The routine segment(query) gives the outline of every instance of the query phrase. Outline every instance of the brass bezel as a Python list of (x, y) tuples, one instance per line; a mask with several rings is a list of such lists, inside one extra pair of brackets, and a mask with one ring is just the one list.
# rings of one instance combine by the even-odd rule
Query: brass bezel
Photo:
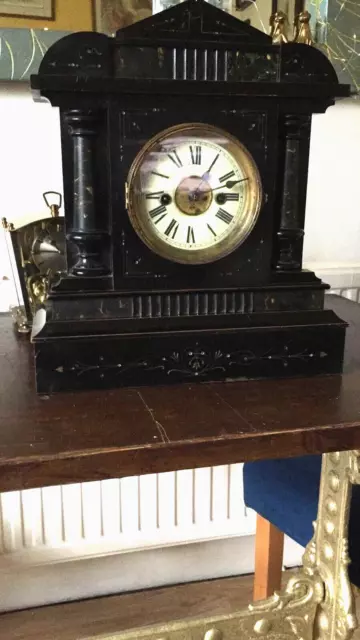
[[(187, 123), (168, 128), (151, 138), (142, 148), (135, 158), (130, 168), (127, 181), (128, 191), (128, 212), (130, 221), (134, 229), (143, 242), (153, 251), (160, 256), (174, 262), (193, 265), (214, 262), (230, 254), (242, 244), (253, 229), (259, 214), (262, 201), (262, 188), (260, 175), (256, 164), (250, 152), (236, 138), (219, 127), (201, 123)], [(213, 246), (197, 250), (181, 249), (168, 244), (153, 233), (153, 227), (149, 219), (143, 215), (141, 203), (142, 194), (140, 188), (136, 189), (136, 180), (139, 174), (139, 170), (145, 156), (152, 148), (172, 135), (186, 132), (190, 136), (195, 134), (211, 141), (214, 134), (223, 136), (228, 142), (225, 148), (246, 173), (249, 178), (249, 186), (244, 208), (244, 213), (238, 221), (230, 234)]]

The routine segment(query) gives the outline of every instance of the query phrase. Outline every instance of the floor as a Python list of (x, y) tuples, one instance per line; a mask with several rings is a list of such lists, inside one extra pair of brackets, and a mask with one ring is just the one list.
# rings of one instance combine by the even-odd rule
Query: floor
[[(167, 588), (65, 604), (0, 615), (0, 640), (65, 640), (78, 640), (95, 638), (103, 634), (109, 634), (134, 627), (188, 617), (222, 614), (244, 607), (251, 601), (253, 576), (243, 576), (238, 578), (229, 578), (183, 585)], [(360, 630), (354, 635), (354, 640), (360, 640)]]
[(252, 576), (194, 583), (167, 588), (71, 603), (0, 615), (0, 640), (73, 640), (93, 637), (147, 624), (152, 624), (185, 617), (192, 617), (225, 613), (238, 608), (242, 608), (251, 600)]

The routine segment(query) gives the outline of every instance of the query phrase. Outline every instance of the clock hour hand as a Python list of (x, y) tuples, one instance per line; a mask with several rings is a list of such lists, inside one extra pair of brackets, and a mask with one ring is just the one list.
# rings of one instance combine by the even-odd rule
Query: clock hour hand
[(248, 180), (248, 178), (243, 178), (245, 179), (242, 179), (234, 181), (228, 181), (224, 184), (217, 187), (211, 190), (213, 191), (226, 188), (230, 189), (234, 187), (237, 184)]

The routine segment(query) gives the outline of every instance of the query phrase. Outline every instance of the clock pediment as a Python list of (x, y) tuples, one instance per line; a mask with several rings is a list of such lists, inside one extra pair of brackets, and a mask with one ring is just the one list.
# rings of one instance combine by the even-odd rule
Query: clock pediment
[(117, 41), (126, 42), (134, 39), (171, 40), (175, 42), (184, 39), (199, 42), (221, 39), (225, 44), (228, 40), (235, 41), (239, 44), (256, 44), (271, 45), (271, 38), (261, 31), (215, 7), (204, 0), (186, 0), (153, 16), (117, 31), (116, 37)]
[[(31, 77), (32, 88), (46, 98), (63, 91), (98, 94), (135, 92), (180, 95), (213, 93), (252, 96), (320, 98), (321, 104), (331, 104), (332, 96), (348, 95), (348, 87), (339, 83), (334, 69), (324, 54), (315, 48), (304, 44), (292, 43), (281, 45), (272, 44), (270, 36), (217, 8), (205, 0), (186, 0), (170, 8), (120, 30), (112, 37), (94, 32), (81, 32), (68, 35), (58, 41), (46, 52), (37, 75)], [(328, 85), (326, 92), (323, 85)]]

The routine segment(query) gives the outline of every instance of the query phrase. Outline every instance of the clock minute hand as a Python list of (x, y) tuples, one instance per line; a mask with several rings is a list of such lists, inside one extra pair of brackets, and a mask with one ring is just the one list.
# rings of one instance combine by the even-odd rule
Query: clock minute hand
[(218, 153), (215, 157), (211, 164), (205, 173), (201, 176), (201, 180), (195, 192), (196, 193), (198, 194), (200, 190), (201, 185), (204, 183), (209, 176), (212, 169), (218, 158), (220, 154)]
[(221, 185), (211, 190), (213, 191), (226, 188), (230, 189), (236, 185), (237, 184), (248, 180), (248, 178), (243, 178), (245, 179), (242, 179), (234, 181), (228, 181), (223, 185)]

